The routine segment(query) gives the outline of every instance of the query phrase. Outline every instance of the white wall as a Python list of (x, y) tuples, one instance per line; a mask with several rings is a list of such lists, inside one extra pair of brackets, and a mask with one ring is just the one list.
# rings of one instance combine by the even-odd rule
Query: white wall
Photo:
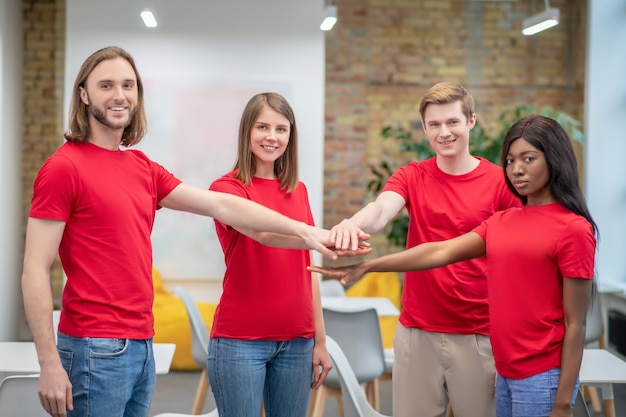
[[(596, 1), (588, 0), (589, 25), (587, 57), (585, 119), (586, 135), (585, 162), (586, 174), (586, 193), (591, 212), (600, 229), (599, 251), (597, 259), (597, 268), (600, 285), (605, 326), (609, 309), (613, 309), (626, 313), (626, 277), (626, 162), (626, 135), (623, 128), (626, 117), (626, 54), (624, 48), (626, 44), (626, 0), (610, 0)], [(606, 336), (611, 347), (612, 336), (605, 327)]]
[[(69, 97), (78, 68), (87, 56), (101, 47), (112, 45), (123, 47), (133, 55), (146, 87), (146, 108), (148, 115), (148, 134), (139, 147), (186, 182), (206, 188), (218, 176), (231, 169), (235, 159), (238, 123), (244, 105), (254, 92), (273, 90), (285, 95), (295, 111), (299, 134), (300, 178), (308, 186), (315, 222), (322, 225), (323, 183), (324, 62), (324, 34), (319, 29), (324, 7), (323, 0), (231, 0), (222, 2), (154, 0), (150, 2), (161, 25), (154, 30), (143, 27), (138, 14), (146, 2), (138, 0), (67, 0), (66, 97)], [(155, 246), (154, 262), (166, 279), (174, 277), (197, 279), (220, 278), (223, 271), (223, 256), (214, 234), (212, 220), (165, 210), (158, 213), (153, 237)]]
[(585, 161), (586, 175), (586, 194), (592, 215), (598, 224), (600, 232), (599, 251), (597, 262), (598, 277), (601, 282), (619, 286), (626, 291), (626, 134), (624, 128), (626, 117), (626, 0), (611, 0), (593, 1), (589, 0), (589, 27), (586, 80), (586, 107), (585, 124), (586, 136)]
[(21, 310), (20, 291), (22, 240), (20, 234), (21, 214), (21, 158), (22, 116), (21, 77), (22, 59), (22, 0), (1, 0), (0, 5), (0, 195), (2, 199), (0, 206), (0, 288), (0, 340), (13, 340), (17, 337), (19, 319)]

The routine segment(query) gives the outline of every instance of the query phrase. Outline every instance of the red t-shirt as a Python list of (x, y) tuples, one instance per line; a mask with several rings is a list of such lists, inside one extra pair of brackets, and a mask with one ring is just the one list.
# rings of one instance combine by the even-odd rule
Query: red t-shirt
[(158, 202), (180, 184), (179, 180), (161, 166), (151, 161), (142, 152), (134, 150), (108, 150), (89, 143), (82, 144), (66, 142), (44, 163), (35, 180), (30, 217), (62, 221), (67, 223), (58, 250), (67, 279), (62, 298), (62, 313), (59, 325), (60, 332), (76, 337), (102, 337), (144, 339), (152, 337), (154, 333), (152, 309), (153, 299), (153, 287), (151, 275), (152, 249), (150, 238)]
[(546, 205), (517, 208), (498, 213), (473, 230), (485, 240), (488, 267), (490, 316), (492, 329), (491, 340), (496, 368), (499, 374), (507, 378), (522, 379), (560, 366), (564, 331), (563, 290), (563, 277), (593, 279), (596, 242), (591, 225), (586, 219), (570, 211), (559, 203)]
[[(245, 340), (259, 339), (270, 340), (288, 340), (300, 337), (314, 337), (311, 274), (305, 269), (310, 263), (310, 251), (278, 248), (263, 245), (219, 221), (215, 221), (217, 234), (224, 252), (226, 269), (223, 281), (223, 291), (214, 316), (211, 337), (224, 337)], [(287, 193), (281, 190), (279, 181), (253, 177), (250, 185), (246, 186), (234, 178), (232, 172), (213, 182), (211, 190), (230, 193), (256, 202), (296, 220), (313, 225), (313, 219), (305, 185), (301, 182), (293, 192)]]
[[(468, 232), (499, 210), (521, 206), (521, 201), (506, 187), (502, 168), (482, 158), (477, 168), (465, 175), (449, 175), (439, 169), (434, 157), (425, 161), (411, 163), (395, 172), (385, 186), (383, 191), (394, 191), (404, 198), (410, 220), (407, 241), (407, 248), (426, 242), (446, 240)], [(404, 281), (400, 322), (404, 326), (428, 331), (461, 334), (489, 334), (486, 271), (486, 262), (484, 257), (429, 270), (406, 272)]]

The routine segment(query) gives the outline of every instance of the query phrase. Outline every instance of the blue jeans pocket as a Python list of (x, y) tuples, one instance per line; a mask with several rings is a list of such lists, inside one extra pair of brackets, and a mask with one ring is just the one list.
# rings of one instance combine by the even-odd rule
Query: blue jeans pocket
[(73, 360), (73, 352), (58, 349), (58, 352), (60, 357), (61, 363), (64, 369), (68, 375), (71, 373)]
[(89, 356), (95, 358), (114, 358), (123, 355), (128, 349), (129, 343), (129, 339), (101, 338), (94, 339), (90, 339), (89, 348)]
[(140, 340), (111, 338), (77, 338), (59, 333), (57, 345), (62, 364), (67, 373), (72, 384), (74, 410), (66, 412), (68, 417), (109, 417), (114, 416), (147, 417), (156, 378), (151, 340), (147, 339)]

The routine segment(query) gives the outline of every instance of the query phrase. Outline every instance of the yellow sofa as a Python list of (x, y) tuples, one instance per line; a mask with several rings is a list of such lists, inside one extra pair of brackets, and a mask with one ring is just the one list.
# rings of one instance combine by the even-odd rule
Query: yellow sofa
[[(176, 343), (176, 348), (170, 369), (174, 371), (195, 371), (203, 369), (193, 359), (191, 351), (191, 329), (187, 313), (183, 301), (164, 287), (162, 276), (157, 269), (153, 267), (154, 302), (153, 307), (155, 335), (154, 343)], [(217, 305), (212, 303), (202, 302), (196, 302), (208, 330), (212, 326), (214, 313)]]

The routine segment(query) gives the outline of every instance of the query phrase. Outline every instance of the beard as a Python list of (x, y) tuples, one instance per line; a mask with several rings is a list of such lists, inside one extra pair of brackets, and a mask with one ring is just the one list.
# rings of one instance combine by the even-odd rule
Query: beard
[(89, 113), (100, 123), (105, 126), (111, 129), (124, 129), (130, 125), (135, 116), (137, 110), (136, 106), (131, 108), (130, 109), (128, 118), (123, 120), (112, 120), (107, 118), (106, 114), (104, 109), (97, 107), (93, 105), (89, 105), (88, 108)]

